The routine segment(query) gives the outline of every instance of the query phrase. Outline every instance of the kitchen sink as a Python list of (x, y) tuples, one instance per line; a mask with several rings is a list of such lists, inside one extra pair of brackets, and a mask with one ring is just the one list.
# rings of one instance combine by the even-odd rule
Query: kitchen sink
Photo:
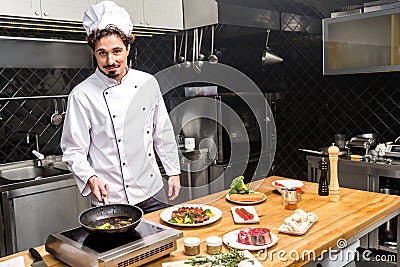
[(64, 174), (69, 173), (69, 171), (58, 169), (54, 169), (46, 167), (27, 166), (25, 167), (21, 167), (13, 169), (3, 170), (0, 171), (0, 178), (6, 179), (9, 180), (20, 180), (35, 179), (49, 177)]

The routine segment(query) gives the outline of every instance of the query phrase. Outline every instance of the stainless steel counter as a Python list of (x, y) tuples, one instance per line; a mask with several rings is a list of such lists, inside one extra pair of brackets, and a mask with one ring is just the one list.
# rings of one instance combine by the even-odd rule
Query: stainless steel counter
[[(357, 174), (361, 174), (366, 180), (368, 179), (367, 184), (361, 188), (354, 184), (348, 179), (340, 181), (341, 186), (357, 189), (379, 192), (379, 177), (400, 178), (400, 161), (395, 160), (390, 163), (386, 163), (382, 160), (383, 161), (374, 161), (370, 159), (356, 160), (352, 160), (347, 157), (340, 157), (338, 162), (338, 166), (339, 172)], [(308, 181), (317, 182), (320, 175), (318, 164), (322, 157), (320, 156), (307, 156), (308, 170)], [(324, 157), (327, 159), (329, 157)]]
[[(90, 207), (90, 202), (88, 198), (82, 197), (77, 187), (72, 174), (66, 170), (60, 170), (65, 166), (60, 162), (56, 162), (55, 165), (58, 175), (46, 177), (38, 177), (29, 179), (11, 180), (0, 178), (0, 229), (1, 233), (0, 246), (0, 250), (1, 256), (12, 254), (44, 243), (49, 234), (58, 232), (78, 226), (78, 215), (84, 210)], [(0, 165), (0, 172), (33, 167), (34, 161), (23, 161), (19, 162)], [(44, 162), (44, 166), (47, 166), (47, 162)]]

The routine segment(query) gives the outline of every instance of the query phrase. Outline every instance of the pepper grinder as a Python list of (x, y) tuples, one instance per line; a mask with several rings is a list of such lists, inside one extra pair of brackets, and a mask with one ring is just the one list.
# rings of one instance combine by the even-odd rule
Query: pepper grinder
[(340, 201), (339, 180), (338, 182), (337, 167), (338, 159), (339, 151), (340, 151), (338, 147), (333, 143), (328, 149), (329, 158), (330, 166), (330, 179), (329, 194), (330, 202), (338, 202)]
[(320, 175), (318, 191), (318, 195), (323, 196), (328, 196), (329, 194), (329, 185), (327, 176), (328, 168), (328, 162), (323, 158), (321, 159), (323, 160), (319, 161), (319, 166), (321, 175)]

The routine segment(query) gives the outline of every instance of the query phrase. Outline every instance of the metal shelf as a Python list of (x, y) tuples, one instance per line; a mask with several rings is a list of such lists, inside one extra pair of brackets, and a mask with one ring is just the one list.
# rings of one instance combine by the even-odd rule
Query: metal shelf
[(380, 250), (386, 251), (392, 253), (396, 254), (397, 252), (397, 248), (395, 249), (392, 248), (387, 246), (381, 245), (379, 245), (378, 248)]
[(46, 99), (63, 98), (68, 98), (68, 95), (44, 95), (42, 96), (36, 96), (18, 97), (14, 97), (0, 98), (0, 101), (20, 101), (29, 100), (42, 99)]

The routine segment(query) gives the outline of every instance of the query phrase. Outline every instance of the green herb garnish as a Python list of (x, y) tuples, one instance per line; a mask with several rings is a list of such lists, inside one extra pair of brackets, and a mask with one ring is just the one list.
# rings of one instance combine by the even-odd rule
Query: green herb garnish
[(248, 261), (254, 264), (254, 261), (244, 256), (242, 251), (236, 249), (231, 247), (228, 248), (230, 248), (230, 252), (226, 253), (221, 253), (211, 256), (204, 256), (200, 255), (193, 258), (188, 259), (185, 263), (185, 264), (189, 264), (193, 266), (209, 263), (211, 263), (211, 266), (221, 266), (219, 265), (226, 267), (236, 267), (240, 264), (239, 263), (245, 260), (250, 260)]

